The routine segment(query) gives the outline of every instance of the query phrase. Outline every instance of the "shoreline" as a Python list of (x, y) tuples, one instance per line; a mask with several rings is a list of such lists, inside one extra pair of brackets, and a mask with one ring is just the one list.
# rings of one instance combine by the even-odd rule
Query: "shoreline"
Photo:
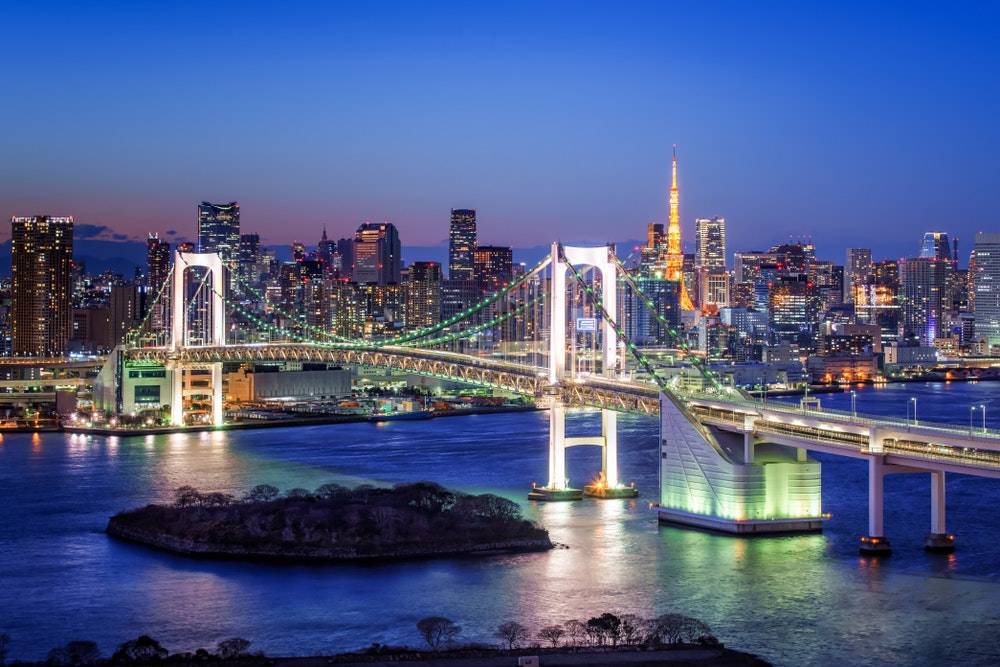
[[(64, 433), (116, 436), (122, 437), (215, 431), (241, 430), (347, 423), (367, 422), (369, 415), (345, 414), (324, 414), (324, 415), (255, 420), (243, 420), (216, 426), (211, 425), (158, 427), (135, 429), (108, 427), (64, 426), (51, 431)], [(437, 411), (430, 419), (466, 416), (466, 415), (538, 411), (542, 409), (530, 404), (530, 406), (483, 406)], [(6, 432), (32, 433), (35, 429), (21, 430), (12, 429)]]

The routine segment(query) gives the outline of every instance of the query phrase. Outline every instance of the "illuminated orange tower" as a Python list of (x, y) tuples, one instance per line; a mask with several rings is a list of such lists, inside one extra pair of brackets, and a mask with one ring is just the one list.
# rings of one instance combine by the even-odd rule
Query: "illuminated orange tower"
[(680, 285), (680, 306), (682, 310), (694, 310), (694, 306), (689, 296), (684, 283), (682, 274), (683, 256), (681, 249), (681, 236), (679, 218), (679, 197), (677, 183), (677, 171), (676, 146), (674, 146), (672, 168), (672, 183), (670, 191), (669, 202), (670, 209), (667, 236), (667, 249), (665, 257), (665, 279), (678, 281)]

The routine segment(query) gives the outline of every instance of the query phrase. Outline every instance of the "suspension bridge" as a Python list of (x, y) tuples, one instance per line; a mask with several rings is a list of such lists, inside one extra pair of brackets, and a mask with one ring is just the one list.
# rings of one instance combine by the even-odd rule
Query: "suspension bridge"
[[(860, 545), (862, 553), (885, 554), (892, 552), (883, 525), (883, 478), (890, 473), (929, 473), (932, 507), (927, 549), (950, 552), (955, 545), (945, 526), (945, 474), (951, 472), (1000, 478), (1000, 433), (820, 410), (818, 403), (793, 404), (755, 400), (741, 390), (724, 386), (680, 336), (677, 316), (619, 262), (613, 246), (573, 247), (555, 243), (548, 257), (503, 288), (438, 324), (368, 336), (356, 317), (351, 329), (350, 302), (315, 284), (317, 304), (336, 304), (330, 312), (267, 299), (213, 254), (176, 252), (169, 279), (150, 307), (146, 319), (109, 358), (94, 386), (95, 400), (120, 413), (141, 393), (162, 392), (174, 425), (185, 425), (194, 404), (211, 404), (210, 423), (223, 425), (223, 363), (322, 362), (393, 369), (529, 396), (550, 412), (548, 484), (531, 489), (529, 498), (540, 500), (576, 500), (585, 494), (601, 498), (633, 498), (638, 490), (621, 483), (618, 465), (617, 415), (624, 412), (660, 418), (660, 488), (655, 506), (661, 521), (741, 534), (817, 531), (825, 519), (821, 506), (821, 463), (808, 455), (815, 451), (867, 460), (869, 471), (869, 525)], [(639, 343), (650, 335), (670, 338), (683, 362), (697, 371), (697, 382), (664, 377)], [(566, 449), (578, 446), (599, 446), (603, 464), (595, 482), (574, 489), (566, 475)], [(566, 434), (566, 413), (581, 408), (601, 410), (601, 432), (571, 437)]]

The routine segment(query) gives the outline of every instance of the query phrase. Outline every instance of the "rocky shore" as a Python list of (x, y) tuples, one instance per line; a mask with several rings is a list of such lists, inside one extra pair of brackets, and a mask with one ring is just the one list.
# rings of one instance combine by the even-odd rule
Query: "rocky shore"
[(538, 552), (555, 548), (550, 539), (501, 539), (483, 542), (455, 541), (375, 547), (368, 545), (337, 547), (294, 544), (263, 544), (253, 547), (238, 545), (224, 545), (171, 535), (162, 531), (152, 530), (130, 525), (127, 519), (120, 515), (110, 518), (106, 531), (109, 536), (164, 551), (186, 556), (222, 560), (233, 560), (305, 562), (370, 561), (425, 558), (460, 555), (484, 555), (500, 553)]

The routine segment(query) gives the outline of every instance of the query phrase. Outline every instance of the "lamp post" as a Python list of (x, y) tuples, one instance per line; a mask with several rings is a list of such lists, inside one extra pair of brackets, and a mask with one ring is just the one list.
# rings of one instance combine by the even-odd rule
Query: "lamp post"
[(982, 425), (983, 431), (985, 434), (987, 429), (986, 426), (986, 406), (981, 404), (979, 407), (982, 413)]
[(974, 406), (970, 406), (969, 432), (970, 438), (973, 433), (973, 417), (976, 407)]
[(910, 401), (913, 405), (913, 423), (915, 427), (918, 423), (917, 416), (917, 401), (916, 397), (910, 397)]
[(855, 389), (850, 391), (851, 398), (852, 416), (852, 421), (856, 416), (856, 393)]

